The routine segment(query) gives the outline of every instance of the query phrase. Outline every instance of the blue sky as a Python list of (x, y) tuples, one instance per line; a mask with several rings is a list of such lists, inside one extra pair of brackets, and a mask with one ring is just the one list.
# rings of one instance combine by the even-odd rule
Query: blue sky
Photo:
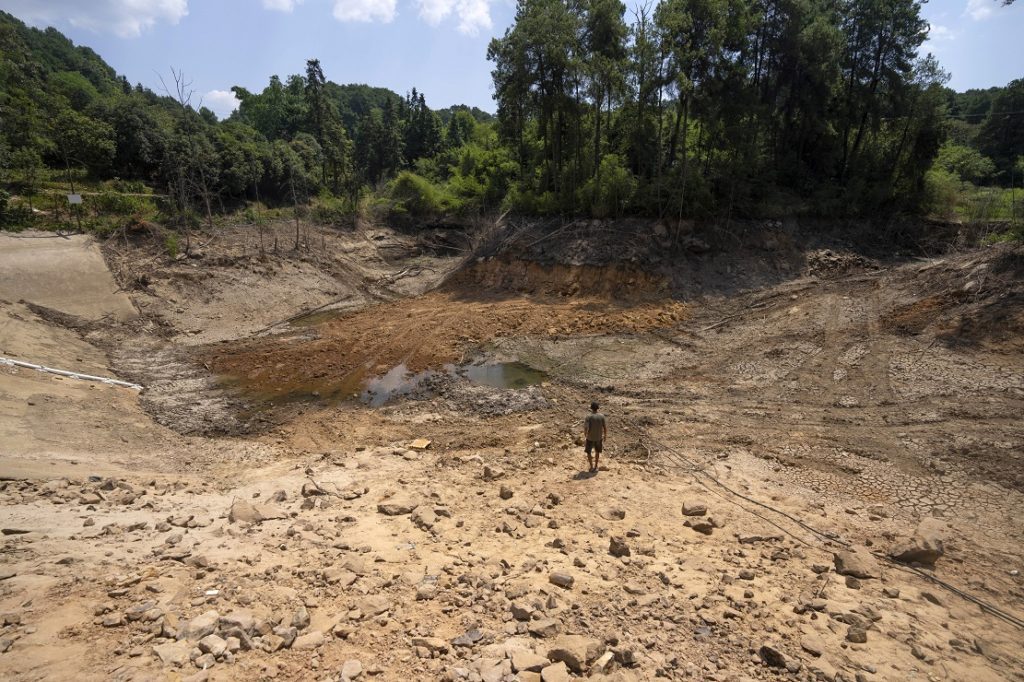
[[(326, 77), (340, 83), (359, 82), (388, 87), (402, 94), (414, 86), (426, 93), (428, 104), (434, 108), (463, 103), (494, 111), (486, 47), (491, 37), (502, 34), (514, 17), (514, 0), (0, 0), (0, 7), (34, 26), (55, 26), (77, 43), (92, 47), (121, 74), (156, 90), (160, 89), (159, 74), (167, 75), (171, 66), (186, 71), (198, 98), (223, 117), (235, 105), (229, 88), (237, 84), (252, 90), (263, 89), (272, 73), (284, 76), (303, 71), (306, 58), (320, 58)], [(1024, 0), (1002, 8), (998, 0), (931, 0), (922, 11), (932, 25), (932, 36), (924, 49), (933, 52), (952, 75), (950, 86), (960, 90), (1001, 84), (1024, 76), (1024, 63), (1018, 48), (1024, 33)]]

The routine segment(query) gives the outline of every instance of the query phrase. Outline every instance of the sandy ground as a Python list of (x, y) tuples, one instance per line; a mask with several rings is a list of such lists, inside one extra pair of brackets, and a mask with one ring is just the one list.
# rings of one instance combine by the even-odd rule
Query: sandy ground
[(24, 233), (19, 235), (0, 234), (0, 291), (5, 299), (12, 302), (23, 300), (90, 319), (108, 316), (118, 320), (130, 319), (136, 315), (131, 299), (120, 290), (104, 261), (98, 245), (91, 239), (82, 235), (58, 236), (47, 233)]
[[(4, 530), (0, 571), (0, 677), (10, 679), (562, 680), (588, 675), (596, 679), (1023, 680), (1022, 629), (929, 579), (935, 577), (1012, 617), (1024, 618), (1024, 528), (1017, 514), (1024, 489), (1024, 364), (1020, 352), (1020, 255), (1000, 249), (824, 275), (812, 268), (764, 290), (686, 302), (601, 300), (568, 285), (499, 295), (484, 268), (475, 288), (416, 296), (428, 282), (370, 301), (371, 285), (425, 260), (404, 237), (382, 236), (406, 244), (401, 256), (372, 260), (357, 278), (325, 262), (271, 262), (260, 278), (274, 288), (308, 265), (332, 282), (298, 309), (348, 295), (364, 302), (304, 325), (287, 325), (235, 342), (292, 314), (284, 300), (254, 310), (238, 303), (253, 263), (163, 262), (132, 295), (145, 320), (127, 325), (63, 324), (14, 302), (3, 304), (0, 348), (143, 380), (144, 394), (0, 366), (0, 525)], [(423, 365), (460, 354), (525, 361), (549, 373), (547, 383), (523, 389), (492, 389), (451, 377), (375, 410), (356, 402), (306, 401), (238, 416), (259, 429), (230, 436), (190, 435), (188, 416), (146, 396), (161, 381), (168, 396), (188, 383), (198, 413), (244, 411), (243, 402), (200, 402), (232, 394), (202, 372), (204, 359), (249, 363), (256, 387), (339, 377), (353, 351), (384, 366), (424, 348)], [(612, 429), (601, 472), (588, 474), (576, 442), (585, 404), (597, 397)], [(178, 272), (205, 272), (205, 297), (190, 296)], [(429, 256), (439, 273), (456, 260)], [(203, 260), (230, 256), (210, 246)]]

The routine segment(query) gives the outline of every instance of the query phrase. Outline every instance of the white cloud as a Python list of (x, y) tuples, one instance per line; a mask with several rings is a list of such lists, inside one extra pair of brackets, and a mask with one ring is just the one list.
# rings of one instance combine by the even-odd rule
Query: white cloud
[(218, 118), (222, 119), (227, 117), (238, 107), (239, 103), (233, 92), (225, 90), (212, 90), (205, 94), (202, 101), (202, 105), (208, 108), (217, 114)]
[(487, 30), (493, 26), (489, 10), (489, 0), (416, 0), (419, 7), (419, 16), (427, 23), (432, 26), (437, 26), (449, 15), (454, 14), (458, 19), (458, 30), (464, 34), (477, 35), (481, 29)]
[(435, 26), (439, 25), (442, 20), (451, 13), (456, 0), (416, 0), (419, 7), (419, 14), (420, 18), (430, 25)]
[(930, 24), (928, 38), (931, 41), (949, 41), (954, 40), (956, 36), (955, 32), (948, 27), (936, 24)]
[(390, 23), (396, 15), (396, 0), (334, 0), (333, 15), (340, 22), (368, 22), (379, 21), (383, 23)]
[(111, 31), (123, 38), (135, 38), (159, 22), (175, 24), (188, 14), (188, 0), (3, 0), (2, 9), (33, 25), (59, 25), (65, 22), (73, 26), (99, 32)]
[(981, 21), (987, 19), (993, 15), (996, 5), (998, 0), (968, 0), (967, 6), (965, 10), (964, 14), (969, 16), (976, 21)]
[(265, 9), (279, 11), (287, 13), (291, 13), (294, 9), (296, 5), (301, 4), (303, 0), (262, 0), (262, 4)]

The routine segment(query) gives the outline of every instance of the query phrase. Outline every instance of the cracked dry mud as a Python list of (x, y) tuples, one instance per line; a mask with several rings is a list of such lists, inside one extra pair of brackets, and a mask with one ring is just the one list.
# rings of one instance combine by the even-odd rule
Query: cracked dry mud
[[(606, 302), (605, 328), (588, 316), (599, 294), (441, 292), (374, 305), (310, 328), (187, 349), (172, 336), (68, 330), (19, 303), (3, 302), (0, 347), (10, 356), (44, 351), (50, 364), (81, 362), (112, 372), (156, 343), (178, 362), (215, 355), (266, 369), (274, 382), (326, 380), (348, 372), (347, 344), (358, 345), (361, 361), (389, 365), (419, 351), (423, 365), (464, 353), (524, 361), (549, 373), (546, 384), (511, 391), (472, 386), (457, 377), (379, 408), (317, 400), (268, 408), (261, 428), (246, 436), (179, 435), (173, 410), (156, 423), (131, 392), (0, 366), (2, 562), (0, 566), (0, 676), (5, 679), (548, 680), (566, 679), (1023, 680), (1022, 630), (927, 579), (930, 574), (1019, 618), (1024, 616), (1024, 527), (1018, 515), (1024, 493), (1024, 386), (1019, 275), (997, 277), (1009, 252), (991, 249), (932, 260), (791, 279), (768, 288), (700, 300)], [(585, 404), (596, 396), (609, 418), (610, 437), (601, 472), (588, 476), (576, 440)], [(214, 316), (237, 320), (228, 278), (213, 277), (201, 310), (210, 342), (232, 338)], [(918, 549), (933, 547), (937, 526), (942, 552), (935, 564), (914, 570), (883, 558), (917, 534)], [(229, 415), (235, 404), (207, 377), (191, 394)], [(257, 329), (290, 315), (284, 304), (248, 314), (247, 329)], [(974, 295), (943, 296), (922, 321), (913, 316), (915, 302), (966, 288)], [(862, 549), (857, 570), (841, 557), (845, 542)], [(306, 343), (330, 348), (328, 362), (300, 352)], [(135, 293), (159, 307), (175, 286), (169, 279), (159, 295)], [(405, 335), (373, 336), (387, 322)], [(416, 437), (431, 440), (429, 449), (412, 449)], [(1000, 300), (998, 324), (984, 324)], [(141, 361), (133, 371), (159, 377)]]

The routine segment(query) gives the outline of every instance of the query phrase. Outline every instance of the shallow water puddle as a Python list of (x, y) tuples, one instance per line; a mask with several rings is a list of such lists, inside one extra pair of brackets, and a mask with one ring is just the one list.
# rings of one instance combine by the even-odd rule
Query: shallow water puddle
[(363, 371), (354, 372), (338, 381), (302, 386), (289, 385), (267, 386), (232, 380), (224, 381), (225, 385), (238, 390), (249, 400), (271, 406), (307, 402), (316, 402), (332, 404), (347, 401), (358, 401), (372, 407), (380, 407), (392, 399), (408, 395), (418, 391), (429, 391), (429, 379), (445, 376), (465, 379), (471, 383), (501, 389), (519, 389), (539, 384), (547, 379), (547, 374), (518, 361), (447, 366), (440, 370), (428, 370), (416, 373), (411, 372), (405, 363), (397, 365), (383, 375), (367, 377)]
[(452, 367), (455, 373), (466, 377), (470, 382), (502, 389), (517, 389), (539, 384), (547, 379), (547, 374), (521, 362), (503, 362), (477, 365), (467, 365), (460, 367)]
[(437, 373), (429, 370), (415, 374), (410, 372), (404, 362), (393, 368), (380, 377), (370, 378), (364, 381), (364, 387), (360, 395), (360, 401), (374, 407), (379, 407), (392, 398), (407, 395), (418, 388), (426, 380)]

